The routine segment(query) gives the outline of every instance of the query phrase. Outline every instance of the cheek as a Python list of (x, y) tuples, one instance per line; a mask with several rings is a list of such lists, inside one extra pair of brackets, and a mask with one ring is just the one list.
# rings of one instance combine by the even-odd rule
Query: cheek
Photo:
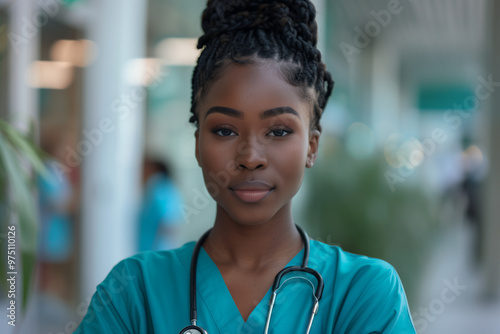
[(303, 140), (297, 140), (286, 145), (274, 147), (269, 155), (273, 159), (269, 162), (276, 167), (285, 180), (288, 180), (300, 178), (301, 179), (304, 172), (307, 155), (307, 144), (305, 144)]
[(206, 138), (201, 138), (199, 149), (200, 160), (202, 171), (206, 181), (213, 181), (214, 178), (220, 179), (221, 178), (225, 180), (230, 176), (235, 175), (234, 166), (234, 144), (229, 143), (222, 143), (219, 141), (215, 141), (209, 136)]
[(212, 145), (208, 140), (204, 140), (200, 146), (200, 153), (201, 163), (204, 169), (212, 169), (217, 168), (217, 166), (220, 162), (221, 158), (220, 157), (221, 153), (223, 153), (218, 146)]

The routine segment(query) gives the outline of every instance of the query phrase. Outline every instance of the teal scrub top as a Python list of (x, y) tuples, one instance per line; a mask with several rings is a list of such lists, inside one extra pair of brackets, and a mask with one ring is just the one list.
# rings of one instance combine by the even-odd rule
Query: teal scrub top
[[(98, 285), (86, 315), (75, 332), (79, 334), (114, 333), (179, 333), (181, 329), (190, 324), (189, 281), (190, 262), (195, 242), (190, 242), (180, 248), (168, 251), (144, 252), (123, 260), (114, 267), (103, 282)], [(399, 277), (394, 268), (385, 261), (347, 252), (338, 247), (311, 240), (310, 247), (309, 267), (318, 271), (324, 279), (324, 291), (310, 334), (341, 333), (396, 333), (401, 334), (416, 333), (411, 318), (405, 293)], [(239, 312), (216, 265), (202, 247), (199, 256), (197, 270), (197, 292), (198, 324), (210, 334), (240, 334), (263, 333), (271, 294), (271, 287), (262, 300), (254, 300), (257, 305), (245, 323)], [(269, 333), (305, 333), (313, 303), (312, 286), (306, 281), (296, 278), (294, 273), (284, 277), (273, 311)], [(292, 259), (288, 265), (301, 265), (303, 250)], [(315, 282), (314, 277), (310, 277), (311, 282)]]
[(180, 224), (182, 217), (179, 208), (182, 204), (182, 200), (179, 192), (176, 188), (174, 183), (170, 178), (162, 174), (158, 173), (149, 177), (146, 183), (144, 194), (139, 213), (138, 236), (138, 251), (155, 250), (164, 250), (171, 249), (175, 243), (174, 236), (159, 232), (162, 225), (171, 227)]

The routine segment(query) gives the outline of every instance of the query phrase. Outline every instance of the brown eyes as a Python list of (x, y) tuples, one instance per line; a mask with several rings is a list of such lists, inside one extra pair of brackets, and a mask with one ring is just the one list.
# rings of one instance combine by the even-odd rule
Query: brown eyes
[(279, 128), (281, 129), (275, 129), (270, 131), (269, 135), (272, 136), (278, 137), (282, 137), (292, 133), (293, 132), (289, 129), (283, 128)]
[[(266, 134), (269, 136), (274, 137), (284, 137), (293, 133), (293, 131), (287, 127), (279, 126), (280, 127), (275, 127), (269, 130), (270, 131)], [(221, 137), (225, 137), (236, 136), (238, 134), (231, 129), (227, 127), (222, 126), (214, 129), (211, 132)]]
[(212, 131), (212, 132), (222, 137), (225, 137), (237, 135), (231, 129), (227, 128), (217, 128), (213, 130)]

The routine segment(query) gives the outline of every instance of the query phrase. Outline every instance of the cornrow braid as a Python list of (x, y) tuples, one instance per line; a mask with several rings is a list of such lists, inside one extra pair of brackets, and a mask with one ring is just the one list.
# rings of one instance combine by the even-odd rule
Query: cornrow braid
[(288, 0), (276, 1), (254, 0), (208, 0), (207, 6), (202, 15), (202, 26), (204, 34), (199, 38), (197, 48), (203, 49), (193, 72), (192, 81), (191, 116), (189, 121), (198, 127), (197, 101), (203, 97), (209, 83), (215, 80), (223, 68), (231, 63), (254, 63), (260, 60), (273, 60), (280, 64), (278, 68), (288, 82), (295, 86), (302, 87), (304, 98), (310, 97), (310, 88), (314, 89), (312, 126), (321, 130), (319, 121), (333, 88), (334, 82), (321, 59), (321, 54), (317, 47), (317, 37), (316, 10), (310, 0)]

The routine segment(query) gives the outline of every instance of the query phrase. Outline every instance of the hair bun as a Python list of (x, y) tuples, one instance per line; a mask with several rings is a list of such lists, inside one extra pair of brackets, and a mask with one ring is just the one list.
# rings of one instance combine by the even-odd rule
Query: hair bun
[(205, 34), (198, 40), (198, 48), (202, 48), (219, 35), (226, 34), (233, 34), (239, 31), (259, 30), (266, 31), (275, 31), (288, 36), (293, 36), (314, 46), (317, 44), (317, 26), (315, 20), (316, 12), (313, 4), (308, 0), (287, 0), (277, 1), (255, 0), (209, 0), (207, 6), (202, 16), (202, 28)]
[[(300, 87), (302, 96), (308, 96), (313, 102), (314, 115), (312, 122), (316, 128), (320, 129), (319, 121), (333, 88), (333, 81), (321, 59), (321, 54), (317, 47), (317, 38), (316, 9), (310, 0), (209, 0), (202, 16), (202, 27), (205, 34), (198, 39), (198, 48), (203, 48), (192, 76), (191, 111), (193, 115), (189, 120), (198, 126), (197, 102), (205, 94), (210, 83), (216, 80), (226, 66), (231, 63), (250, 64), (258, 59), (277, 61), (277, 68), (282, 76), (290, 85)], [(308, 88), (314, 88), (314, 93), (310, 92)]]

